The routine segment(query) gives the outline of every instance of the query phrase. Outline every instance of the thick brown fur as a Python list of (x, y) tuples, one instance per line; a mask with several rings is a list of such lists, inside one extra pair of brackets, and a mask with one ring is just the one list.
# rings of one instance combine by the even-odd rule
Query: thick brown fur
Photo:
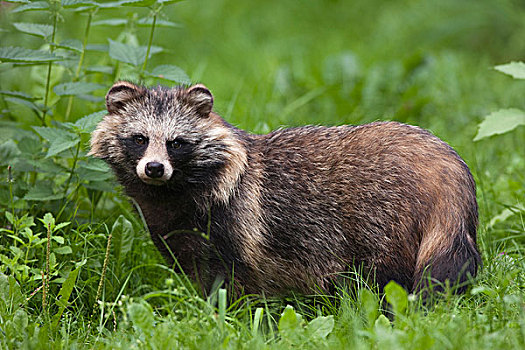
[[(129, 196), (135, 199), (143, 212), (154, 243), (171, 263), (172, 257), (162, 240), (164, 239), (183, 270), (209, 288), (217, 276), (231, 281), (232, 271), (237, 287), (249, 293), (283, 294), (292, 291), (308, 293), (317, 288), (328, 291), (340, 275), (354, 266), (359, 266), (372, 273), (381, 288), (392, 279), (411, 291), (417, 291), (426, 286), (430, 278), (439, 283), (459, 284), (458, 291), (463, 291), (469, 276), (475, 276), (481, 261), (476, 244), (477, 207), (474, 181), (468, 167), (450, 146), (423, 129), (394, 122), (381, 122), (358, 126), (321, 127), (309, 126), (278, 130), (266, 135), (253, 135), (232, 126), (212, 111), (213, 95), (203, 86), (147, 89), (127, 82), (118, 82), (109, 90), (106, 100), (109, 113), (93, 133), (91, 154), (108, 161)], [(172, 169), (173, 176), (151, 185), (146, 175), (137, 176), (137, 166), (144, 154)], [(183, 141), (183, 151), (166, 151), (166, 147), (179, 138)], [(148, 139), (147, 146), (138, 146), (131, 141), (138, 133)]]

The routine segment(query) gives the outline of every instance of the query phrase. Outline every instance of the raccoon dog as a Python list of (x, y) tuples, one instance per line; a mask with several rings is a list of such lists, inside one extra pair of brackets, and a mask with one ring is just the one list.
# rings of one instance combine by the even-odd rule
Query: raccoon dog
[(112, 168), (127, 194), (136, 201), (144, 216), (154, 243), (169, 262), (173, 263), (175, 258), (182, 269), (208, 290), (216, 278), (221, 278), (247, 293), (283, 294), (292, 291), (308, 294), (318, 288), (327, 292), (342, 273), (358, 265), (373, 275), (380, 288), (392, 279), (410, 291), (419, 292), (430, 280), (442, 285), (448, 280), (462, 293), (469, 276), (475, 276), (481, 261), (476, 243), (477, 209), (474, 180), (466, 164), (451, 147), (425, 130), (395, 122), (379, 122), (358, 126), (308, 126), (278, 130), (266, 135), (254, 135), (232, 126), (212, 111), (213, 96), (205, 86), (147, 88), (121, 80), (110, 89), (106, 97), (107, 114), (92, 134), (90, 154), (106, 161)]

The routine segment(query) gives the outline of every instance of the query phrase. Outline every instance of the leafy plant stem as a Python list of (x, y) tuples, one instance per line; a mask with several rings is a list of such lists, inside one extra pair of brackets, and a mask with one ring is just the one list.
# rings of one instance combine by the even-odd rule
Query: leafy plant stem
[(146, 54), (144, 62), (140, 73), (142, 79), (143, 72), (145, 71), (148, 61), (152, 44), (157, 17), (157, 11), (155, 11), (153, 16), (153, 20), (149, 38)]
[(51, 224), (47, 223), (49, 224), (46, 224), (47, 233), (46, 252), (46, 257), (45, 276), (43, 276), (43, 289), (42, 308), (44, 313), (48, 312), (47, 311), (47, 296), (49, 289), (50, 264), (50, 255), (51, 233)]
[[(43, 111), (41, 119), (42, 125), (45, 126), (45, 119), (47, 114), (48, 108), (48, 104), (50, 88), (51, 76), (53, 63), (49, 61), (48, 67), (45, 92), (44, 103)], [(58, 20), (58, 11), (57, 9), (53, 16), (53, 29), (52, 36), (50, 44), (50, 52), (52, 53), (54, 50), (54, 45), (57, 26)]]
[[(78, 81), (83, 64), (85, 56), (86, 48), (92, 20), (95, 10), (89, 12), (87, 23), (84, 34), (84, 38), (82, 46), (82, 51), (80, 55), (78, 64), (75, 73), (75, 75), (72, 80), (74, 82)], [(68, 122), (71, 111), (73, 102), (73, 96), (69, 96), (68, 103), (64, 119)]]
[(66, 184), (64, 190), (63, 197), (66, 198), (67, 192), (69, 188), (71, 181), (75, 171), (79, 155), (80, 147), (81, 147), (81, 143), (79, 142), (77, 145), (74, 158), (73, 157), (73, 162), (68, 179), (67, 178)]

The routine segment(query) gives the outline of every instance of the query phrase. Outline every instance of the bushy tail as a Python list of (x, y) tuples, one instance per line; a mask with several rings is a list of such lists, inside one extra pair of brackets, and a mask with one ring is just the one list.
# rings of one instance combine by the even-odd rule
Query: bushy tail
[(417, 259), (413, 290), (417, 292), (430, 289), (436, 291), (443, 290), (448, 280), (450, 285), (456, 293), (463, 293), (467, 287), (470, 276), (475, 278), (478, 268), (482, 265), (481, 257), (476, 244), (477, 210), (477, 204), (469, 209), (467, 216), (460, 219), (445, 215), (434, 220), (430, 228), (422, 239)]

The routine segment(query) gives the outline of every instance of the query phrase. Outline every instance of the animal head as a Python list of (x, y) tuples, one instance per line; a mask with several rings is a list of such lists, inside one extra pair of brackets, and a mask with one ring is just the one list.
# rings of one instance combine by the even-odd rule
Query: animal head
[(206, 188), (222, 200), (227, 200), (246, 164), (246, 152), (241, 142), (235, 135), (235, 130), (216, 114), (212, 113), (213, 97), (210, 91), (203, 85), (198, 84), (187, 88), (183, 87), (166, 88), (161, 86), (150, 89), (129, 82), (121, 81), (114, 84), (106, 95), (106, 105), (108, 113), (99, 124), (92, 135), (90, 155), (106, 160), (113, 167), (119, 179), (125, 186), (139, 183), (151, 186), (174, 188), (190, 188), (197, 187)]

